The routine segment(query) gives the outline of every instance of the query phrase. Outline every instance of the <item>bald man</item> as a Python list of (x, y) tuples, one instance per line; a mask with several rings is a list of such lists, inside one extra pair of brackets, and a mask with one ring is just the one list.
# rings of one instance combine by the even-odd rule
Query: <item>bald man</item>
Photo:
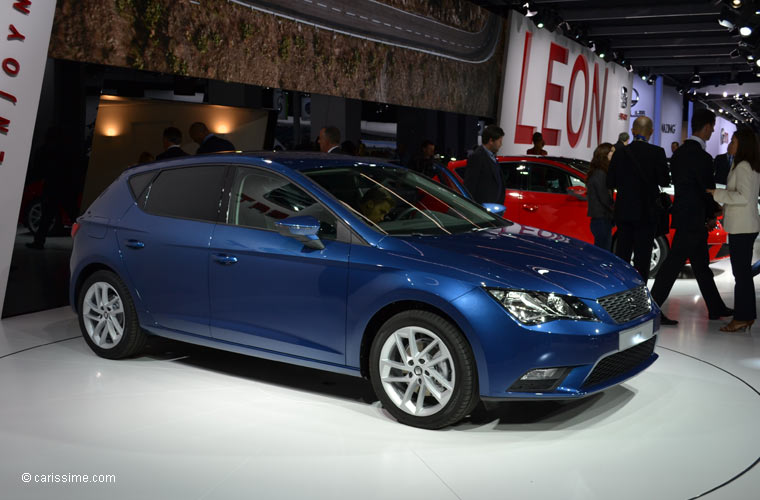
[(665, 152), (663, 148), (648, 143), (653, 131), (652, 120), (644, 115), (635, 119), (632, 129), (633, 142), (627, 147), (615, 152), (610, 164), (607, 179), (608, 188), (618, 190), (614, 208), (614, 217), (617, 228), (617, 241), (615, 254), (628, 263), (633, 255), (633, 264), (645, 283), (648, 278), (656, 225), (655, 200), (659, 192), (658, 186), (669, 186), (670, 180)]

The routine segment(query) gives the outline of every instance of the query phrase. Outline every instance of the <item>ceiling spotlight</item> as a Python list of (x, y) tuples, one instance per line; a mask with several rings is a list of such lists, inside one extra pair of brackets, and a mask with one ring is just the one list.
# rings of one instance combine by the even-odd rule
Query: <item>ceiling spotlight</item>
[(752, 34), (752, 28), (749, 26), (744, 26), (739, 29), (740, 36), (747, 37)]
[(531, 8), (530, 2), (526, 2), (522, 6), (525, 12), (524, 15), (527, 17), (531, 17), (536, 16), (538, 12), (534, 10), (531, 10), (530, 6)]
[(596, 50), (596, 44), (593, 40), (589, 40), (588, 42), (588, 46), (592, 52), (595, 52)]
[(644, 81), (647, 81), (648, 77), (648, 73), (647, 72), (642, 70), (639, 73), (640, 78)]
[(747, 60), (749, 61), (753, 61), (755, 60), (755, 56), (753, 54), (749, 54), (748, 56), (747, 54)]
[(705, 92), (705, 97), (708, 97), (710, 95), (709, 92)]
[(536, 24), (536, 26), (540, 29), (544, 28), (545, 25), (543, 21), (538, 21)]
[(749, 93), (747, 91), (745, 94), (745, 97), (749, 97)]
[(634, 71), (632, 64), (628, 63), (626, 66), (627, 71), (630, 73)]
[(734, 8), (736, 8), (741, 7), (742, 3), (742, 0), (732, 0), (732, 4)]
[(601, 50), (598, 55), (599, 55), (600, 58), (604, 59), (606, 56), (605, 52), (603, 51), (605, 50)]
[(654, 75), (650, 75), (648, 79), (647, 78), (647, 83), (650, 85), (654, 84), (656, 80), (656, 76)]
[(726, 98), (728, 95), (727, 91), (724, 91), (723, 93), (723, 97)]
[(702, 80), (697, 68), (694, 68), (694, 73), (690, 80), (690, 84), (697, 85), (701, 84)]
[(721, 109), (719, 109), (719, 113), (722, 113), (720, 114), (724, 113), (724, 111), (721, 107)]
[(725, 28), (731, 30), (735, 28), (735, 15), (729, 7), (725, 6), (721, 9), (721, 13), (718, 19), (718, 23)]

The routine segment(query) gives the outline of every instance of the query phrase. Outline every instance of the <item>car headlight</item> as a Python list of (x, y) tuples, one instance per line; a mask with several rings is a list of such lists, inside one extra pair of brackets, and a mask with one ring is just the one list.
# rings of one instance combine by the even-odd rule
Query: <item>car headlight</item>
[(486, 288), (489, 294), (502, 304), (511, 315), (520, 322), (527, 325), (534, 325), (556, 320), (563, 319), (591, 321), (599, 321), (591, 308), (578, 298), (570, 296), (544, 292), (526, 291)]

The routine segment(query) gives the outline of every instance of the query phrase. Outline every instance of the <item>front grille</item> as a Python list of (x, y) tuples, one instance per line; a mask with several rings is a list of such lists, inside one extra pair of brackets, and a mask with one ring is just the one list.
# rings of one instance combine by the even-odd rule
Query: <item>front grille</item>
[(617, 324), (622, 324), (638, 318), (650, 312), (652, 308), (650, 299), (645, 284), (638, 287), (598, 299), (598, 302)]
[(626, 373), (648, 359), (654, 351), (656, 340), (656, 336), (648, 340), (625, 350), (609, 356), (600, 361), (592, 371), (582, 385), (582, 389), (586, 389), (605, 382)]

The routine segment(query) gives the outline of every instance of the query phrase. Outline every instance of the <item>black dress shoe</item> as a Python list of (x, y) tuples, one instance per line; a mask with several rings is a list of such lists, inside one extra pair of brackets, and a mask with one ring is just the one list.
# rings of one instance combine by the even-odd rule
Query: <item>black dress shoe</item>
[(678, 322), (679, 321), (668, 318), (664, 313), (661, 313), (661, 325), (669, 326), (673, 326), (678, 324)]
[(734, 312), (734, 309), (730, 308), (725, 308), (725, 309), (717, 314), (709, 313), (708, 317), (709, 317), (710, 320), (717, 320), (723, 317), (733, 316)]

